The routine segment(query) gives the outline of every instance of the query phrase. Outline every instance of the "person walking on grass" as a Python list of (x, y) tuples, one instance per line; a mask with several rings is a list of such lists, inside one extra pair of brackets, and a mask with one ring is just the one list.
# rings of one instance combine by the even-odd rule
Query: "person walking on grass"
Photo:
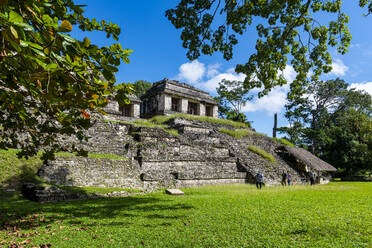
[(282, 176), (282, 181), (281, 182), (282, 186), (286, 186), (287, 180), (287, 173), (284, 172), (286, 171), (283, 171)]
[(290, 186), (292, 181), (291, 178), (291, 176), (289, 172), (287, 172), (287, 178), (288, 186)]
[(260, 172), (258, 172), (255, 177), (256, 179), (256, 185), (257, 189), (260, 189), (261, 190), (263, 184), (264, 178), (263, 174)]

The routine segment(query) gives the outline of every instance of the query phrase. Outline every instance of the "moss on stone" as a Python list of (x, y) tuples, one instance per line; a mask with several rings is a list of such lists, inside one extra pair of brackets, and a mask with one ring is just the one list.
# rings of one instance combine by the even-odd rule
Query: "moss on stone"
[(245, 129), (235, 129), (233, 130), (221, 128), (217, 131), (227, 134), (235, 138), (237, 138), (239, 139), (245, 136), (247, 136), (253, 134), (253, 132), (249, 130)]
[(247, 127), (251, 128), (250, 124), (247, 124), (224, 119), (210, 117), (204, 116), (189, 115), (187, 114), (178, 113), (173, 115), (167, 116), (156, 116), (148, 120), (155, 123), (157, 123), (162, 124), (172, 119), (178, 118), (182, 118), (190, 120), (194, 120), (202, 122), (214, 123), (215, 124), (228, 125), (239, 128)]
[(273, 138), (273, 140), (277, 143), (279, 143), (283, 145), (292, 147), (296, 147), (295, 145), (286, 139), (284, 138)]
[[(161, 129), (169, 134), (174, 135), (172, 136), (177, 136), (179, 135), (177, 130), (168, 128), (168, 126), (164, 124), (158, 123), (148, 120), (143, 119), (139, 119), (135, 120), (132, 122), (123, 121), (119, 120), (103, 119), (104, 121), (108, 122), (119, 123), (128, 124), (132, 125), (136, 127), (142, 127), (157, 128)], [(134, 132), (131, 134), (135, 134), (136, 133)], [(141, 134), (137, 132), (136, 132), (137, 134)]]
[(248, 149), (249, 150), (259, 155), (263, 158), (275, 164), (277, 164), (277, 162), (275, 158), (269, 153), (258, 147), (251, 145), (247, 147)]
[[(127, 160), (129, 159), (123, 156), (112, 154), (104, 154), (88, 153), (88, 158), (108, 159), (117, 160)], [(56, 152), (56, 157), (77, 157), (78, 155), (74, 154), (76, 153), (62, 152), (58, 152), (57, 154)]]

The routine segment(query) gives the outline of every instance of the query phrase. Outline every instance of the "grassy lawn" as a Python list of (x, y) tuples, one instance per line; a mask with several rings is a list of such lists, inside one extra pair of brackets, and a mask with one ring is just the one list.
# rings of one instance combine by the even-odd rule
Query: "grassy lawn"
[(190, 189), (185, 189), (185, 196), (174, 197), (160, 193), (122, 198), (109, 198), (49, 204), (40, 204), (28, 201), (16, 194), (2, 193), (0, 201), (0, 246), (8, 247), (13, 242), (28, 247), (50, 244), (54, 247), (333, 247), (372, 247), (372, 183), (343, 183), (337, 182), (328, 185), (283, 187), (270, 187), (259, 191), (250, 185), (233, 185), (213, 186)]
[(27, 160), (23, 158), (22, 159), (18, 159), (16, 154), (20, 151), (15, 149), (3, 150), (0, 149), (0, 187), (5, 186), (18, 187), (21, 183), (30, 178), (33, 178), (37, 171), (42, 165), (42, 161), (40, 160), (40, 156), (33, 157)]

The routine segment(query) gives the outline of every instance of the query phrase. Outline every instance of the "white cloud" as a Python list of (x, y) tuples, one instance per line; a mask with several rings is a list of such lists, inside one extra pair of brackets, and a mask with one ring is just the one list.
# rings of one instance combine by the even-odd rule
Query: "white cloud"
[(243, 112), (247, 112), (266, 111), (270, 116), (274, 113), (281, 112), (281, 111), (286, 103), (286, 98), (288, 90), (288, 86), (286, 85), (282, 87), (277, 87), (272, 90), (269, 94), (263, 97), (259, 98), (252, 102), (248, 102), (243, 108)]
[(372, 94), (372, 82), (367, 82), (365, 83), (357, 83), (351, 84), (349, 88), (355, 88), (357, 90), (363, 90), (370, 94), (371, 96)]
[[(207, 91), (212, 94), (215, 94), (219, 83), (224, 79), (229, 80), (244, 81), (246, 75), (236, 73), (234, 68), (230, 68), (224, 71), (221, 71), (221, 64), (213, 64), (206, 66), (205, 64), (201, 63), (196, 60), (189, 63), (182, 64), (179, 69), (180, 72), (177, 77), (178, 80), (184, 80), (198, 88)], [(242, 111), (245, 112), (249, 112), (264, 111), (271, 115), (276, 112), (281, 112), (286, 102), (286, 97), (289, 90), (289, 84), (296, 78), (296, 73), (291, 65), (287, 65), (282, 74), (289, 83), (281, 87), (276, 87), (267, 95), (261, 98), (258, 98), (246, 104)], [(251, 92), (255, 94), (263, 89), (253, 89)]]
[(207, 72), (207, 77), (210, 78), (216, 76), (218, 74), (219, 74), (218, 68), (219, 69), (221, 65), (219, 63), (215, 63), (217, 64), (208, 65)]
[[(266, 114), (272, 115), (273, 113), (277, 113), (282, 111), (286, 103), (286, 99), (289, 88), (290, 83), (295, 79), (297, 74), (294, 69), (291, 65), (287, 65), (285, 69), (283, 70), (282, 74), (288, 82), (287, 84), (281, 87), (276, 87), (269, 92), (268, 95), (258, 98), (253, 101), (249, 102), (244, 106), (243, 111), (245, 112), (249, 112), (264, 111), (268, 113)], [(263, 89), (257, 89), (257, 92), (261, 90)]]
[(350, 44), (350, 48), (359, 48), (362, 46), (358, 43), (353, 43), (355, 44)]
[(339, 76), (344, 76), (346, 72), (347, 72), (349, 68), (345, 65), (341, 59), (335, 59), (333, 63), (332, 64), (332, 71), (329, 73)]
[(188, 82), (186, 83), (195, 83), (202, 79), (206, 70), (204, 64), (199, 62), (198, 60), (194, 60), (194, 61), (187, 63), (181, 65), (179, 69), (179, 73), (177, 77), (178, 80), (184, 80)]
[(286, 65), (286, 66), (282, 73), (283, 77), (288, 81), (288, 83), (294, 82), (292, 81), (296, 78), (297, 74), (293, 67), (294, 66), (288, 65)]
[(224, 79), (232, 81), (244, 81), (245, 77), (245, 75), (243, 74), (238, 74), (234, 72), (233, 73), (230, 69), (223, 73), (221, 73), (217, 71), (218, 72), (213, 74), (215, 75), (211, 77), (207, 80), (199, 83), (195, 85), (195, 86), (208, 91), (212, 93), (215, 93), (219, 83), (220, 82)]

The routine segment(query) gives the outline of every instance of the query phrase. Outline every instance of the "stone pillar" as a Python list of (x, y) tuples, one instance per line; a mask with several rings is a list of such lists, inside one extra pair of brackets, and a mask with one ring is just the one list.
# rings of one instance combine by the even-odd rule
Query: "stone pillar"
[(138, 103), (134, 103), (133, 106), (133, 117), (138, 118), (140, 117), (140, 104)]
[(158, 95), (156, 96), (158, 104), (157, 107), (157, 111), (160, 112), (158, 111), (163, 111), (165, 108), (165, 95)]
[(165, 94), (161, 96), (165, 99), (163, 100), (164, 102), (164, 111), (170, 111), (172, 107), (172, 100), (171, 96), (167, 95), (166, 96)]
[(213, 116), (214, 118), (218, 118), (218, 107), (219, 106), (215, 105), (213, 107)]
[(181, 111), (179, 112), (187, 114), (188, 110), (188, 100), (183, 98), (181, 100)]
[(199, 106), (199, 115), (202, 116), (206, 116), (206, 105), (204, 103), (200, 103)]

